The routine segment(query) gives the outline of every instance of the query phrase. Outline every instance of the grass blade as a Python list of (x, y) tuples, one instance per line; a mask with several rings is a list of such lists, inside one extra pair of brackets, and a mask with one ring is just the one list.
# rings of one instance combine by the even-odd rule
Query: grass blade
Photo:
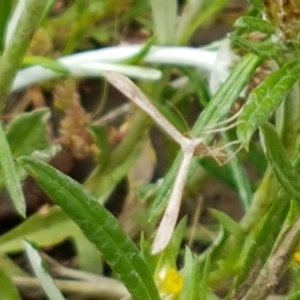
[(0, 281), (1, 299), (17, 300), (21, 300), (22, 299), (19, 293), (17, 288), (14, 284), (9, 276), (1, 269), (0, 270)]
[(119, 276), (132, 295), (133, 299), (147, 299), (151, 300), (160, 299), (151, 274), (145, 260), (135, 245), (123, 231), (114, 217), (92, 197), (83, 191), (83, 187), (78, 183), (45, 163), (29, 157), (23, 157), (18, 160), (21, 164), (36, 181), (47, 194), (52, 198), (55, 203), (62, 207), (65, 211), (80, 227), (90, 241), (94, 243), (101, 252), (105, 260), (110, 264), (112, 268)]
[(55, 284), (52, 278), (47, 271), (46, 268), (47, 267), (42, 260), (38, 252), (29, 242), (25, 241), (24, 241), (26, 252), (34, 272), (39, 280), (43, 289), (50, 300), (63, 300), (65, 299)]
[(157, 36), (157, 40), (158, 44), (162, 45), (173, 44), (174, 42), (174, 38), (176, 22), (177, 14), (177, 0), (166, 0), (162, 1), (158, 0), (150, 0), (150, 3), (152, 11), (154, 23), (155, 31), (155, 35)]

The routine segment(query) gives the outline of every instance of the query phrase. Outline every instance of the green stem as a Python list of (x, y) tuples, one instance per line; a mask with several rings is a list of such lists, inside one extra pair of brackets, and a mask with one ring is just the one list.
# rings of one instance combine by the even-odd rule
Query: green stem
[(47, 1), (35, 0), (27, 0), (25, 4), (20, 18), (12, 37), (11, 38), (8, 45), (5, 48), (2, 56), (0, 62), (0, 111), (2, 111), (10, 91), (11, 86), (14, 78), (19, 68), (21, 67), (23, 59), (25, 55), (35, 30), (39, 25), (44, 12), (47, 7)]
[(266, 212), (269, 208), (272, 202), (280, 187), (273, 173), (271, 168), (268, 168), (265, 173), (264, 177), (259, 187), (255, 193), (253, 199), (252, 203), (250, 207), (247, 211), (241, 222), (242, 228), (247, 232), (254, 228), (258, 224), (259, 224)]
[(112, 152), (107, 163), (102, 170), (103, 173), (109, 173), (125, 160), (134, 147), (141, 138), (141, 137), (150, 124), (150, 119), (147, 114), (140, 110), (138, 110), (133, 120), (127, 133), (126, 137), (121, 144), (117, 147), (115, 151)]
[(299, 81), (293, 87), (290, 93), (287, 98), (283, 102), (276, 112), (276, 122), (277, 128), (281, 135), (283, 144), (286, 150), (288, 156), (291, 157), (295, 152), (295, 148), (296, 142), (300, 129), (300, 105), (299, 100), (300, 90)]

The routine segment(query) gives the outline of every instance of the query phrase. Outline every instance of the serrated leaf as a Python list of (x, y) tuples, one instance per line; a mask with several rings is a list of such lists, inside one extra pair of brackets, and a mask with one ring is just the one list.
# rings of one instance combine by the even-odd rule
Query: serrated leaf
[(260, 128), (264, 138), (266, 156), (272, 168), (275, 173), (278, 180), (286, 191), (288, 195), (289, 195), (293, 198), (300, 204), (300, 178), (296, 171), (287, 157), (283, 146), (280, 138), (274, 127), (269, 123), (264, 123)]
[(267, 121), (274, 111), (286, 97), (294, 84), (298, 80), (300, 73), (300, 64), (296, 60), (285, 64), (283, 67), (269, 75), (263, 82), (252, 91), (238, 119), (237, 132), (237, 136), (246, 149), (247, 149), (251, 138), (256, 129), (265, 122)]
[(147, 299), (152, 300), (159, 299), (159, 295), (146, 262), (135, 245), (124, 232), (112, 214), (96, 201), (96, 199), (88, 195), (80, 184), (45, 163), (29, 157), (23, 157), (18, 159), (21, 164), (51, 198), (54, 202), (62, 207), (66, 212), (80, 227), (90, 241), (94, 243), (101, 252), (104, 258), (121, 279), (134, 299)]
[(46, 149), (48, 145), (47, 136), (46, 120), (48, 119), (50, 115), (48, 109), (39, 109), (29, 113), (23, 113), (17, 116), (9, 125), (6, 132), (6, 136), (10, 146), (12, 153), (15, 158), (23, 155), (27, 155), (32, 153), (33, 151)]
[(242, 16), (235, 21), (234, 26), (248, 29), (251, 31), (257, 31), (268, 34), (274, 34), (275, 32), (275, 28), (268, 22), (260, 18), (249, 16)]
[(43, 289), (50, 300), (63, 300), (65, 299), (60, 291), (55, 284), (54, 281), (47, 271), (45, 264), (42, 260), (38, 252), (28, 241), (24, 241), (25, 249), (31, 265), (34, 271), (34, 272), (39, 280)]
[(23, 67), (35, 66), (36, 65), (40, 66), (53, 71), (60, 74), (65, 75), (71, 74), (70, 73), (70, 72), (68, 68), (67, 68), (62, 64), (59, 61), (52, 59), (44, 57), (34, 56), (26, 56), (23, 60)]
[(5, 183), (13, 204), (19, 214), (24, 218), (26, 214), (26, 204), (18, 174), (15, 165), (13, 161), (13, 157), (8, 142), (1, 124), (0, 125), (0, 164), (3, 171), (3, 175)]

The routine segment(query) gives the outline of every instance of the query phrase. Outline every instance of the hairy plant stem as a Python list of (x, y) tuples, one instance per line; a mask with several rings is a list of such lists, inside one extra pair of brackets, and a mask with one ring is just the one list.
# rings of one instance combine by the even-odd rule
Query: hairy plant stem
[(25, 4), (20, 18), (12, 37), (10, 39), (8, 44), (5, 48), (2, 56), (0, 60), (0, 110), (2, 113), (5, 103), (10, 92), (10, 89), (14, 78), (18, 70), (21, 66), (24, 57), (33, 35), (40, 22), (44, 12), (47, 6), (47, 1), (33, 0), (27, 0)]
[(261, 300), (266, 299), (266, 296), (274, 289), (277, 284), (279, 279), (282, 275), (286, 269), (288, 263), (291, 257), (291, 255), (297, 246), (299, 242), (300, 236), (300, 218), (298, 218), (292, 227), (285, 231), (284, 237), (279, 247), (272, 254), (259, 274), (259, 275), (247, 293), (241, 300), (253, 300), (251, 299)]

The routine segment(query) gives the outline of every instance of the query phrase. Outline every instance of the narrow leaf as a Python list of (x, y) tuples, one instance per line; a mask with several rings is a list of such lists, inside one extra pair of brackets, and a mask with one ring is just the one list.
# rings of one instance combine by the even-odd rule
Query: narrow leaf
[(7, 140), (1, 124), (0, 125), (0, 164), (2, 168), (3, 172), (4, 179), (12, 202), (18, 213), (24, 218), (26, 214), (26, 204), (21, 185), (13, 160), (12, 154)]
[(52, 199), (56, 203), (62, 207), (66, 212), (81, 228), (89, 240), (94, 243), (101, 252), (104, 258), (111, 266), (113, 270), (117, 273), (132, 295), (133, 299), (147, 299), (152, 300), (159, 299), (159, 295), (146, 262), (133, 242), (128, 237), (119, 225), (116, 219), (101, 205), (95, 199), (84, 192), (83, 187), (78, 183), (45, 163), (29, 157), (23, 157), (18, 160), (22, 165)]
[(46, 265), (45, 264), (42, 260), (38, 252), (29, 242), (25, 241), (24, 241), (26, 252), (34, 272), (39, 280), (43, 289), (50, 300), (63, 300), (65, 299), (55, 284), (52, 278), (46, 269)]
[(24, 247), (23, 240), (25, 238), (35, 243), (40, 247), (47, 247), (55, 245), (63, 241), (68, 238), (73, 237), (81, 231), (77, 225), (69, 218), (67, 214), (58, 207), (55, 206), (50, 208), (47, 212), (40, 213), (39, 212), (31, 216), (19, 225), (0, 236), (0, 252), (10, 253), (9, 254), (22, 251)]
[(207, 298), (207, 294), (209, 290), (209, 278), (211, 263), (211, 255), (209, 252), (206, 257), (204, 266), (202, 274), (200, 289), (200, 295), (199, 299), (202, 300), (206, 300)]
[(200, 266), (201, 264), (198, 258), (192, 253), (190, 249), (186, 247), (184, 260), (183, 277), (184, 281), (183, 282), (183, 287), (179, 297), (179, 300), (183, 300), (187, 299), (192, 300), (196, 300), (200, 299), (200, 294), (201, 292), (199, 288), (200, 286), (201, 277)]
[(154, 23), (155, 30), (155, 34), (157, 37), (158, 44), (162, 45), (173, 44), (174, 42), (175, 29), (177, 18), (177, 0), (166, 0), (162, 1), (158, 0), (150, 0), (150, 3), (152, 11)]
[(15, 158), (24, 155), (28, 155), (37, 150), (42, 150), (48, 147), (47, 134), (46, 121), (50, 115), (48, 109), (39, 109), (29, 113), (23, 113), (18, 116), (11, 122), (7, 128), (6, 136), (10, 146), (12, 153)]
[(52, 59), (44, 57), (32, 56), (28, 56), (24, 58), (23, 62), (23, 66), (26, 67), (31, 66), (38, 65), (58, 73), (63, 75), (67, 75), (71, 73), (70, 72), (68, 68), (67, 68), (62, 64), (59, 61)]
[(93, 125), (89, 127), (89, 128), (93, 135), (95, 139), (95, 143), (99, 151), (99, 155), (97, 156), (97, 160), (99, 165), (103, 165), (107, 161), (110, 151), (107, 129), (103, 126), (99, 126)]
[(245, 258), (242, 263), (242, 266), (234, 281), (233, 285), (228, 295), (227, 294), (228, 299), (242, 299), (248, 288), (252, 286), (255, 280), (269, 257), (278, 237), (289, 210), (290, 204), (288, 197), (283, 188), (277, 195), (263, 223), (260, 228), (261, 228), (249, 249)]
[(10, 15), (11, 9), (11, 1), (9, 0), (5, 1), (0, 1), (0, 56), (4, 49), (5, 39), (5, 33)]
[(268, 34), (274, 34), (275, 32), (275, 28), (268, 22), (257, 17), (247, 16), (242, 16), (235, 21), (234, 26), (248, 29), (252, 31), (257, 31)]
[(14, 284), (9, 276), (1, 269), (0, 272), (0, 288), (1, 294), (0, 298), (4, 300), (6, 299), (11, 300), (20, 300), (22, 299), (19, 293), (17, 288)]
[(275, 46), (273, 42), (269, 41), (262, 42), (258, 43), (257, 44), (249, 41), (241, 37), (236, 34), (232, 34), (228, 37), (230, 37), (230, 39), (235, 45), (240, 47), (262, 58), (267, 59), (275, 59), (282, 52), (281, 48)]
[(209, 209), (209, 211), (219, 222), (224, 228), (224, 229), (230, 233), (236, 238), (239, 240), (244, 240), (245, 236), (245, 234), (243, 230), (240, 225), (224, 213), (215, 209)]
[(274, 111), (286, 97), (294, 84), (298, 80), (300, 73), (300, 66), (299, 62), (292, 61), (292, 62), (287, 63), (281, 68), (268, 76), (266, 80), (253, 90), (248, 99), (238, 119), (237, 133), (239, 140), (247, 149), (252, 135), (257, 128), (266, 121), (267, 121)]
[(287, 157), (279, 136), (274, 127), (269, 123), (264, 123), (260, 128), (264, 138), (266, 156), (274, 171), (278, 180), (289, 195), (293, 198), (300, 204), (300, 178), (296, 171)]

